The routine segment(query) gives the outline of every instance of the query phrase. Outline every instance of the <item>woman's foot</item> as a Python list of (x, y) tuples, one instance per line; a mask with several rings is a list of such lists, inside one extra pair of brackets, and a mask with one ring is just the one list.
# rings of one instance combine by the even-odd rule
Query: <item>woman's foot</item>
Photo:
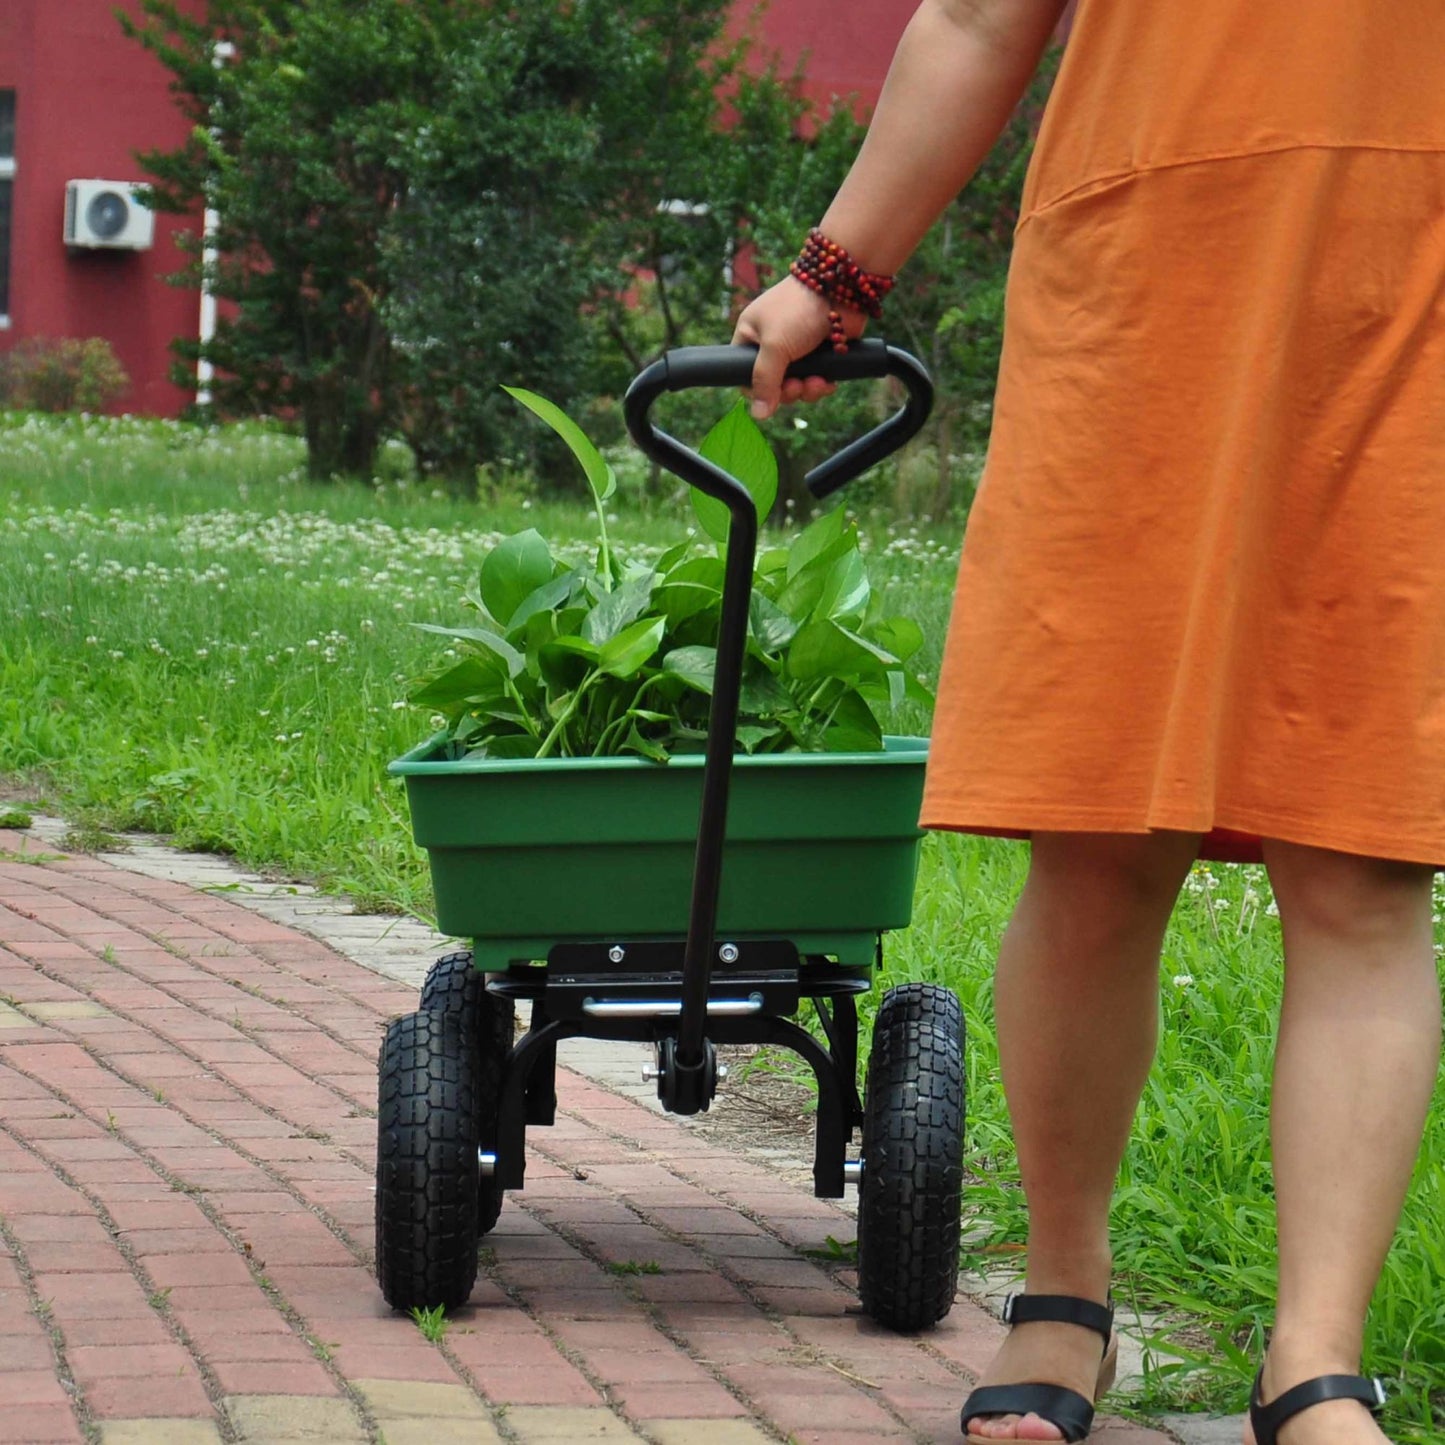
[[(1311, 1406), (1288, 1418), (1276, 1432), (1276, 1445), (1388, 1445), (1388, 1440), (1364, 1403), (1350, 1399), (1332, 1399)], [(1359, 1360), (1332, 1359), (1316, 1351), (1294, 1351), (1272, 1342), (1265, 1356), (1259, 1396), (1267, 1406), (1287, 1390), (1313, 1377), (1332, 1374), (1359, 1375)], [(1258, 1445), (1252, 1423), (1246, 1413), (1243, 1434), (1244, 1445)]]
[[(980, 1379), (979, 1386), (1033, 1382), (1055, 1384), (1074, 1390), (1088, 1400), (1093, 1401), (1104, 1347), (1098, 1333), (1075, 1324), (1047, 1321), (1016, 1323)], [(1042, 1441), (1063, 1441), (1063, 1430), (1033, 1412), (1022, 1416), (1015, 1414), (974, 1416), (963, 1422), (968, 1433), (985, 1438)]]

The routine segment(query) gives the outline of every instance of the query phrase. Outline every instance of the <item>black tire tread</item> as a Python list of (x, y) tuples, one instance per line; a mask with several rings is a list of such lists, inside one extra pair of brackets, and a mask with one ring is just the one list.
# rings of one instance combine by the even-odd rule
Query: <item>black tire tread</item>
[(956, 996), (937, 985), (907, 985), (889, 992), (880, 1008), (869, 1057), (863, 1136), (863, 1176), (859, 1199), (858, 1258), (860, 1300), (865, 1311), (884, 1326), (907, 1333), (935, 1325), (952, 1307), (958, 1277), (964, 1137), (963, 1022)]
[[(430, 969), (421, 989), (419, 1008), (439, 1012), (458, 1018), (474, 1051), (473, 1073), (479, 1149), (496, 1153), (499, 1109), (507, 1060), (513, 1044), (515, 1025), (515, 1002), (487, 993), (484, 974), (475, 967), (472, 950), (459, 950), (439, 957)], [(478, 1178), (478, 1233), (483, 1236), (495, 1227), (503, 1205), (504, 1192), (491, 1178)]]
[(478, 1186), (476, 1112), (471, 1049), (458, 1020), (433, 1010), (421, 1010), (390, 1021), (381, 1046), (378, 1069), (378, 1137), (375, 1215), (377, 1277), (385, 1300), (396, 1309), (456, 1307), (466, 1303), (474, 1286), (478, 1264)]

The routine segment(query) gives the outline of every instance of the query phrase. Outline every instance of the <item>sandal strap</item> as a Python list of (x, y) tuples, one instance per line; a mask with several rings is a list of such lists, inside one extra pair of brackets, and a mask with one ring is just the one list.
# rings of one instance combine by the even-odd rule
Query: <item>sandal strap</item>
[(1037, 1321), (1053, 1321), (1079, 1324), (1094, 1330), (1101, 1335), (1107, 1348), (1111, 1335), (1113, 1320), (1112, 1293), (1106, 1306), (1078, 1297), (1059, 1295), (1011, 1294), (1006, 1297), (1001, 1317), (1009, 1325)]
[(968, 1396), (963, 1406), (960, 1419), (966, 1434), (969, 1419), (982, 1415), (1013, 1413), (1021, 1415), (1032, 1412), (1051, 1422), (1063, 1432), (1066, 1441), (1073, 1442), (1088, 1439), (1096, 1409), (1083, 1395), (1064, 1387), (1040, 1382), (979, 1387)]
[(1261, 1400), (1263, 1367), (1261, 1365), (1252, 1391), (1249, 1411), (1256, 1437), (1256, 1445), (1275, 1445), (1275, 1433), (1288, 1419), (1306, 1408), (1333, 1399), (1356, 1399), (1365, 1404), (1373, 1416), (1378, 1416), (1387, 1399), (1383, 1383), (1379, 1378), (1340, 1374), (1315, 1377), (1285, 1391), (1267, 1406)]

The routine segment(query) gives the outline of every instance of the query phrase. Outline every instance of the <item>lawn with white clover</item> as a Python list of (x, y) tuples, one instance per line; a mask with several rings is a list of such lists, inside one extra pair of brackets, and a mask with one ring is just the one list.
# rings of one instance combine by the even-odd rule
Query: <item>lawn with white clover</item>
[[(272, 426), (242, 425), (216, 431), (124, 419), (0, 418), (0, 774), (7, 796), (64, 814), (82, 837), (135, 829), (165, 833), (184, 846), (230, 853), (251, 867), (351, 894), (363, 908), (431, 913), (425, 859), (410, 841), (403, 793), (385, 765), (431, 732), (431, 716), (404, 701), (410, 685), (438, 661), (440, 640), (410, 624), (463, 622), (458, 600), (499, 535), (535, 525), (561, 554), (579, 555), (592, 545), (594, 522), (580, 474), (576, 504), (540, 501), (523, 480), (462, 502), (401, 473), (370, 486), (306, 484), (300, 443)], [(1201, 864), (1192, 871), (1165, 939), (1159, 1047), (1121, 1174), (1113, 1217), (1116, 1297), (1189, 1315), (1195, 1327), (1158, 1342), (1141, 1392), (1134, 1407), (1241, 1409), (1273, 1314), (1273, 1224), (1267, 1109), (1281, 980), (1279, 921), (1262, 868)], [(913, 927), (890, 939), (882, 984), (924, 978), (958, 990), (967, 1022), (969, 1249), (996, 1262), (1019, 1256), (1025, 1222), (994, 1045), (991, 978), (997, 943), (1027, 870), (1023, 843), (937, 835), (926, 840)], [(1370, 1315), (1363, 1367), (1386, 1377), (1393, 1398), (1384, 1425), (1393, 1440), (1441, 1440), (1445, 1420), (1445, 1074), (1404, 1212)], [(859, 515), (874, 590), (925, 630), (918, 670), (932, 683), (947, 619), (960, 527), (893, 526), (881, 510)], [(623, 556), (655, 556), (695, 521), (678, 490), (640, 496), (643, 470), (617, 455), (622, 481), (608, 529)], [(898, 730), (927, 726), (916, 710), (891, 720)]]

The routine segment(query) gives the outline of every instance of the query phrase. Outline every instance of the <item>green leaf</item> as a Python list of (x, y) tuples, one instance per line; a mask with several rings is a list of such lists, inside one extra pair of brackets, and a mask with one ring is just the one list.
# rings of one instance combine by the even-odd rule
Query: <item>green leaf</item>
[(555, 404), (536, 394), (523, 388), (503, 386), (504, 391), (536, 414), (567, 444), (581, 465), (594, 495), (599, 502), (606, 501), (617, 490), (615, 473), (580, 427)]
[(700, 646), (688, 646), (672, 650), (663, 659), (662, 667), (664, 672), (678, 677), (695, 689), (710, 695), (713, 688), (713, 679), (716, 661), (716, 648)]
[(605, 594), (584, 621), (581, 632), (584, 639), (600, 646), (638, 619), (647, 608), (650, 601), (656, 574), (649, 571), (640, 577), (630, 578), (614, 591)]
[(865, 700), (851, 689), (842, 695), (822, 739), (829, 753), (877, 753), (883, 746), (883, 729)]
[(474, 698), (504, 696), (503, 680), (506, 672), (504, 661), (492, 654), (465, 658), (419, 686), (409, 694), (409, 700), (416, 705), (442, 708)]
[(672, 569), (686, 559), (692, 548), (692, 540), (686, 540), (666, 550), (657, 560), (655, 564), (655, 571), (662, 576), (666, 576)]
[(748, 725), (739, 725), (736, 730), (736, 739), (748, 754), (756, 753), (762, 745), (782, 735), (783, 729), (777, 726), (767, 727)]
[(862, 556), (857, 550), (849, 550), (831, 563), (813, 610), (816, 615), (838, 620), (861, 617), (867, 606), (870, 594), (870, 588)]
[(598, 649), (593, 645), (574, 635), (563, 635), (545, 642), (536, 653), (540, 675), (550, 687), (567, 689), (575, 686), (586, 671), (596, 667), (600, 659)]
[[(701, 455), (743, 484), (752, 498), (757, 511), (759, 524), (765, 521), (775, 503), (778, 487), (778, 470), (776, 458), (761, 431), (749, 414), (746, 402), (740, 398), (707, 435), (698, 450)], [(705, 532), (717, 542), (724, 543), (728, 536), (730, 513), (725, 504), (694, 488), (691, 493), (694, 509)]]
[(635, 622), (607, 640), (599, 649), (599, 664), (602, 671), (614, 677), (626, 678), (634, 676), (655, 653), (662, 642), (666, 624), (664, 618), (651, 618)]
[(779, 652), (791, 641), (798, 631), (799, 623), (761, 593), (754, 591), (750, 601), (750, 624), (753, 637), (769, 653)]
[(421, 630), (468, 641), (500, 658), (505, 664), (509, 678), (517, 676), (523, 669), (524, 661), (522, 654), (499, 636), (484, 629), (474, 628), (449, 628), (433, 624), (417, 623), (412, 625)]
[(838, 534), (818, 550), (810, 552), (805, 561), (795, 569), (790, 557), (790, 577), (776, 597), (779, 607), (801, 622), (814, 614), (823, 595), (831, 571), (837, 561), (848, 554), (857, 552), (858, 542), (856, 528), (846, 523), (840, 527)]
[(491, 550), (482, 564), (479, 581), (481, 596), (488, 612), (505, 628), (510, 626), (511, 620), (521, 604), (553, 577), (554, 563), (546, 542), (534, 528), (506, 538)]
[(484, 756), (499, 758), (535, 758), (539, 744), (538, 739), (529, 733), (511, 733), (485, 739), (481, 746), (475, 750)]
[(664, 583), (656, 589), (653, 600), (655, 608), (665, 614), (672, 627), (720, 602), (724, 570), (722, 563), (715, 556), (692, 559), (675, 568)]
[(524, 598), (516, 607), (507, 623), (507, 629), (510, 635), (537, 614), (550, 612), (568, 600), (572, 593), (576, 580), (575, 572), (567, 571), (538, 587)]
[(544, 651), (559, 651), (571, 653), (583, 658), (594, 665), (599, 661), (599, 650), (595, 645), (577, 636), (569, 634), (556, 637), (544, 645)]
[(659, 743), (644, 738), (634, 722), (630, 727), (620, 750), (634, 752), (652, 761), (664, 764), (669, 761), (669, 756)]
[(739, 705), (741, 714), (746, 717), (766, 717), (795, 707), (795, 700), (783, 685), (765, 668), (758, 667), (745, 676), (741, 685)]
[(851, 678), (876, 674), (898, 665), (898, 658), (828, 619), (815, 619), (800, 630), (787, 654), (787, 674), (801, 681), (829, 678)]
[(921, 629), (913, 619), (904, 617), (890, 617), (878, 620), (867, 627), (864, 631), (874, 642), (890, 651), (901, 661), (905, 661), (916, 653), (923, 645), (924, 637)]
[(838, 507), (813, 521), (793, 542), (788, 549), (787, 574), (791, 578), (831, 547), (842, 537), (847, 518), (843, 509)]

